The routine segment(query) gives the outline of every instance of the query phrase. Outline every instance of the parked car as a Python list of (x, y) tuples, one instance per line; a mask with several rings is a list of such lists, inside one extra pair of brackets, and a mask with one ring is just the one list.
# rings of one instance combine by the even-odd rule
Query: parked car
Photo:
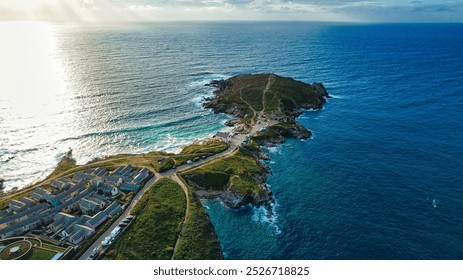
[(111, 236), (107, 236), (101, 243), (102, 246), (108, 246), (112, 244), (113, 238)]
[(95, 248), (90, 255), (89, 258), (90, 259), (94, 260), (98, 255), (99, 253), (99, 248)]

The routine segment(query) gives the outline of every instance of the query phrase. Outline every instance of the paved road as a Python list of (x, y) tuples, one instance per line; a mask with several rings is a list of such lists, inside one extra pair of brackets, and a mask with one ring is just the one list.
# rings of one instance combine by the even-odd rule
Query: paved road
[[(171, 169), (162, 173), (157, 173), (151, 170), (155, 176), (149, 181), (145, 185), (136, 195), (123, 213), (100, 237), (93, 245), (89, 247), (85, 253), (78, 259), (83, 260), (89, 259), (89, 257), (95, 248), (99, 248), (104, 238), (110, 235), (111, 231), (115, 228), (128, 216), (129, 216), (135, 205), (151, 186), (158, 180), (162, 178), (168, 177), (178, 182), (184, 191), (187, 201), (187, 205), (181, 231), (176, 241), (172, 258), (173, 260), (179, 243), (189, 211), (189, 197), (187, 188), (179, 178), (177, 175), (180, 172), (195, 168), (206, 163), (216, 159), (228, 156), (236, 152), (241, 144), (246, 138), (246, 134), (236, 134), (230, 139), (228, 148), (224, 151), (193, 163), (180, 166), (175, 169)], [(264, 122), (254, 124), (249, 134), (253, 135), (262, 128), (265, 124)], [(273, 125), (275, 121), (271, 121), (267, 124)]]
[(93, 245), (89, 247), (85, 253), (78, 259), (80, 260), (84, 260), (89, 259), (90, 254), (92, 253), (94, 249), (101, 247), (101, 243), (105, 238), (106, 237), (110, 235), (112, 230), (114, 230), (125, 218), (130, 215), (131, 212), (136, 204), (147, 190), (160, 178), (160, 176), (156, 176), (152, 178), (151, 178), (145, 185), (134, 197), (132, 201), (122, 214), (100, 237), (97, 241), (95, 241)]

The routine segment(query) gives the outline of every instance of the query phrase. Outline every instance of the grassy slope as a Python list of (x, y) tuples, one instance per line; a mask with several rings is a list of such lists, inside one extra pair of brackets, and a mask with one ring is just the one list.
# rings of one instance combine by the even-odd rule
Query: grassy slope
[[(318, 95), (313, 87), (302, 82), (289, 78), (273, 75), (272, 83), (264, 98), (265, 108), (264, 113), (273, 114), (281, 116), (288, 116), (296, 108), (305, 103), (318, 103)], [(254, 75), (242, 75), (230, 78), (229, 81), (231, 85), (224, 94), (217, 97), (220, 103), (230, 104), (234, 104), (244, 112), (248, 114), (253, 111), (248, 107), (250, 106), (256, 111), (260, 111), (264, 109), (264, 105), (262, 100), (263, 94), (271, 74), (258, 74)], [(240, 98), (242, 94), (242, 99)]]
[(218, 259), (223, 259), (219, 242), (212, 225), (207, 214), (203, 208), (198, 198), (189, 190), (190, 204), (189, 212), (175, 259), (182, 260), (195, 260)]
[(272, 94), (268, 97), (273, 99), (269, 100), (271, 105), (266, 108), (266, 113), (270, 113), (276, 109), (276, 103), (280, 104), (278, 110), (279, 111), (288, 116), (294, 108), (300, 107), (301, 104), (307, 103), (311, 104), (313, 103), (317, 103), (319, 98), (315, 90), (310, 86), (302, 82), (296, 81), (290, 78), (278, 77), (273, 83), (269, 90)]
[(175, 182), (169, 179), (163, 178), (158, 181), (144, 196), (134, 211), (137, 216), (133, 223), (117, 240), (106, 257), (110, 259), (152, 260), (161, 259), (170, 259), (172, 255), (174, 246), (181, 227), (181, 223), (185, 213), (186, 201), (184, 193), (181, 187)]
[(228, 188), (233, 189), (242, 194), (251, 193), (259, 193), (263, 190), (257, 183), (254, 178), (254, 174), (264, 174), (265, 170), (260, 166), (256, 158), (251, 153), (244, 149), (240, 149), (236, 154), (229, 157), (218, 159), (211, 162), (184, 174), (190, 180), (199, 185), (212, 190), (227, 190)]
[(206, 157), (225, 151), (228, 147), (227, 144), (219, 140), (215, 139), (211, 139), (205, 140), (199, 143), (195, 143), (185, 146), (179, 154), (167, 154), (161, 158), (164, 160), (161, 163), (155, 162), (154, 167), (157, 172), (163, 172), (175, 167), (186, 164), (188, 160), (192, 160), (197, 157), (207, 156)]

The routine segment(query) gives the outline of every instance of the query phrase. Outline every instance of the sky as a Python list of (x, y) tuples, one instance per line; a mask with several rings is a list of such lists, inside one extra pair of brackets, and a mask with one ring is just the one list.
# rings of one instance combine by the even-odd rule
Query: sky
[(129, 21), (198, 20), (296, 20), (321, 21), (374, 22), (463, 22), (463, 0), (414, 0), (410, 1), (384, 0), (372, 0), (368, 1), (354, 0), (252, 0), (201, 0), (197, 1), (189, 0), (0, 0), (0, 20), (6, 21), (23, 20), (35, 20), (57, 22)]

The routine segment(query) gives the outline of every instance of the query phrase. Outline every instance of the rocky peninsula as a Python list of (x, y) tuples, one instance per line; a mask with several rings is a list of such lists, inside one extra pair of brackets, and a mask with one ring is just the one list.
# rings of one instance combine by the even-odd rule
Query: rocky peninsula
[(184, 173), (182, 175), (189, 185), (193, 186), (198, 196), (205, 198), (220, 197), (228, 207), (235, 208), (250, 203), (257, 206), (266, 204), (272, 200), (272, 193), (267, 187), (266, 182), (267, 176), (271, 171), (261, 160), (268, 160), (269, 156), (260, 149), (261, 146), (273, 146), (283, 143), (288, 136), (300, 139), (307, 139), (313, 134), (295, 120), (306, 109), (321, 109), (329, 96), (323, 84), (319, 83), (309, 84), (273, 74), (246, 74), (232, 77), (226, 80), (213, 80), (207, 85), (216, 88), (211, 98), (207, 98), (203, 106), (212, 110), (216, 113), (223, 113), (233, 117), (225, 124), (233, 128), (229, 135), (227, 140), (231, 146), (237, 147), (233, 154)]

